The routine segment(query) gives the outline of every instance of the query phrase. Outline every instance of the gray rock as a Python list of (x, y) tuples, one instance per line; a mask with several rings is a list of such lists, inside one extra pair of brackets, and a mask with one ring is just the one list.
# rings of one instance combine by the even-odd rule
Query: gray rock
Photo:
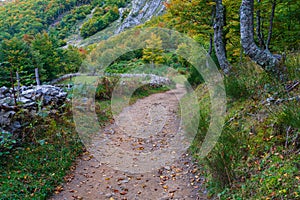
[(12, 126), (16, 129), (22, 128), (21, 127), (21, 123), (19, 121), (15, 121), (15, 123), (14, 121)]
[(32, 100), (24, 97), (20, 97), (19, 99), (18, 97), (18, 102), (22, 103), (23, 104), (27, 104), (32, 102)]
[(13, 111), (10, 111), (6, 112), (0, 112), (0, 124), (3, 125), (8, 125), (10, 124), (10, 120), (15, 114), (15, 112)]
[(105, 195), (106, 198), (110, 198), (114, 196), (114, 194), (110, 193), (109, 193)]
[(9, 92), (9, 89), (6, 87), (4, 86), (0, 88), (0, 94), (4, 95), (5, 94)]
[(36, 106), (36, 102), (31, 102), (29, 103), (25, 104), (24, 103), (23, 108), (32, 108), (32, 109)]
[[(45, 109), (45, 106), (52, 104), (55, 105), (62, 104), (67, 98), (67, 93), (60, 88), (49, 85), (43, 85), (41, 86), (29, 86), (31, 87), (22, 86), (19, 91), (16, 91), (17, 96), (17, 100), (19, 104), (19, 106), (27, 110), (33, 115), (35, 115), (37, 111), (36, 112), (37, 104), (42, 102), (42, 109), (49, 113), (48, 109)], [(16, 113), (14, 112), (15, 107), (12, 91), (13, 90), (6, 87), (0, 87), (0, 105), (6, 106), (5, 110), (0, 110), (0, 123), (1, 127), (2, 127), (8, 131), (13, 132), (19, 130), (21, 127), (21, 122), (17, 121), (11, 121)], [(38, 103), (42, 98), (44, 100)]]
[(5, 105), (10, 106), (14, 105), (14, 101), (13, 98), (9, 97), (4, 97), (6, 98), (0, 99), (0, 105)]
[[(165, 9), (165, 7), (163, 3), (165, 1), (161, 0), (133, 0), (132, 3), (132, 8), (126, 19), (124, 19), (124, 20), (119, 27), (115, 32), (115, 34), (117, 34), (127, 29), (143, 23), (151, 19), (152, 17), (157, 16), (163, 13)], [(120, 17), (120, 22), (122, 18), (123, 17)]]
[(43, 101), (45, 105), (49, 105), (52, 100), (54, 99), (52, 98), (54, 97), (50, 96), (47, 95), (43, 97)]

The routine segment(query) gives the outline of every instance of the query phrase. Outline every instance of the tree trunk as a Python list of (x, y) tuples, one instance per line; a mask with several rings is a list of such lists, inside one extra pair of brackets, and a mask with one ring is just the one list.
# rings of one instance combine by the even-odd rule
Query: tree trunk
[(214, 35), (210, 34), (210, 44), (209, 46), (208, 55), (212, 56), (210, 55), (212, 55), (213, 45), (213, 36)]
[(272, 73), (274, 74), (279, 78), (283, 79), (280, 68), (280, 64), (281, 56), (276, 57), (267, 50), (262, 50), (255, 44), (254, 39), (253, 15), (254, 9), (254, 4), (253, 0), (242, 0), (242, 3), (240, 9), (240, 24), (241, 40), (242, 46), (246, 54), (247, 55), (255, 62), (261, 66), (267, 71)]
[(224, 15), (224, 8), (222, 4), (222, 0), (216, 0), (216, 11), (215, 15), (214, 32), (214, 42), (216, 54), (217, 57), (221, 68), (224, 72), (225, 74), (229, 74), (230, 71), (232, 67), (231, 66), (227, 59), (226, 54), (226, 50), (224, 42), (224, 37), (223, 33), (224, 21), (225, 16)]
[(276, 4), (276, 0), (274, 0), (272, 3), (272, 10), (270, 20), (270, 22), (268, 36), (266, 43), (266, 49), (269, 50), (269, 47), (272, 35), (273, 28), (273, 24), (275, 13)]
[[(261, 27), (261, 20), (260, 9), (258, 9), (256, 15), (257, 26), (256, 27), (256, 32), (259, 44), (259, 47), (263, 49), (265, 48), (264, 40)], [(257, 0), (258, 3), (260, 3), (260, 0)]]

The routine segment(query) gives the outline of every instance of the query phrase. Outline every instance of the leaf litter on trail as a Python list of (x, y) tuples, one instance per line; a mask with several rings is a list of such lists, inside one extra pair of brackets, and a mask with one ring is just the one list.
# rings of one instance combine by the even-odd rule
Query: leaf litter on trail
[[(139, 174), (125, 171), (119, 171), (111, 168), (100, 159), (98, 161), (86, 151), (84, 157), (87, 159), (82, 159), (78, 164), (74, 172), (74, 176), (66, 177), (66, 180), (71, 180), (62, 192), (53, 198), (56, 200), (78, 198), (84, 197), (87, 199), (107, 199), (111, 200), (140, 199), (189, 199), (193, 200), (198, 198), (199, 187), (201, 189), (201, 179), (188, 154), (184, 154), (172, 163), (168, 163), (150, 172)], [(137, 157), (140, 153), (153, 152), (162, 149), (167, 149), (174, 138), (173, 132), (177, 130), (176, 117), (173, 113), (169, 113), (165, 126), (160, 129), (160, 132), (150, 134), (145, 138), (136, 137), (128, 133), (124, 133), (115, 127), (115, 121), (104, 128), (104, 135), (112, 141), (116, 147), (124, 149), (124, 156), (126, 156), (126, 151), (134, 149)], [(153, 103), (152, 96), (150, 96), (150, 99), (144, 98), (135, 110), (139, 112), (143, 111), (148, 102)], [(170, 101), (169, 94), (160, 94), (161, 100), (166, 100)], [(143, 118), (132, 122), (136, 124), (142, 124)], [(134, 132), (136, 127), (134, 125), (131, 130)], [(76, 191), (71, 192), (72, 188), (76, 188)], [(138, 158), (134, 157), (136, 160), (138, 165)], [(178, 152), (172, 151), (175, 155)], [(176, 110), (175, 108), (170, 110)], [(149, 101), (146, 103), (142, 102)]]

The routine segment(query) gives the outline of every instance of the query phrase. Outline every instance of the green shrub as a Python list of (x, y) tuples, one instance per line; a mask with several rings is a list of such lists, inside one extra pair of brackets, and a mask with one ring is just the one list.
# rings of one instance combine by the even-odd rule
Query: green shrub
[(58, 37), (58, 39), (64, 39), (68, 36), (70, 35), (70, 34), (73, 30), (76, 23), (77, 22), (86, 18), (86, 14), (87, 15), (91, 12), (92, 8), (92, 6), (88, 5), (82, 5), (71, 10), (70, 13), (66, 14), (61, 20), (54, 28), (56, 30), (52, 30), (52, 33)]
[(143, 61), (139, 60), (133, 60), (131, 61), (119, 61), (115, 62), (105, 69), (105, 73), (113, 73), (111, 74), (118, 73), (134, 73), (132, 72), (136, 69), (140, 69), (144, 64)]
[(96, 98), (98, 100), (107, 100), (111, 99), (113, 91), (115, 87), (119, 80), (119, 78), (117, 77), (103, 77), (99, 83), (96, 89), (95, 99)]
[(244, 80), (240, 79), (236, 76), (234, 75), (230, 75), (232, 76), (225, 77), (224, 81), (226, 93), (227, 96), (235, 100), (244, 99), (246, 99), (248, 96), (249, 98), (249, 93), (248, 89)]
[(287, 55), (286, 61), (285, 63), (287, 68), (288, 74), (290, 80), (299, 80), (300, 74), (300, 53), (291, 53)]
[[(55, 188), (63, 182), (64, 178), (77, 156), (82, 152), (83, 148), (80, 139), (75, 130), (74, 124), (72, 118), (69, 105), (65, 105), (52, 113), (46, 116), (41, 115), (37, 115), (33, 118), (29, 118), (25, 110), (17, 113), (17, 119), (23, 119), (22, 123), (29, 124), (24, 128), (19, 136), (17, 146), (11, 148), (15, 141), (10, 133), (1, 133), (1, 153), (8, 151), (10, 152), (4, 156), (0, 156), (0, 199), (44, 199), (53, 194)], [(60, 113), (61, 108), (65, 113)]]
[(200, 85), (198, 84), (204, 83), (204, 79), (203, 78), (196, 68), (192, 67), (191, 66), (189, 76), (187, 80), (188, 80), (189, 84), (191, 84), (193, 86)]
[(106, 7), (105, 9), (99, 8), (93, 16), (93, 17), (83, 24), (80, 31), (80, 35), (85, 38), (86, 38), (102, 30), (108, 26), (111, 23), (119, 18), (119, 14), (118, 7), (114, 6), (115, 7)]
[(296, 101), (291, 102), (287, 104), (283, 107), (283, 111), (279, 114), (278, 119), (278, 123), (279, 123), (287, 127), (290, 126), (294, 128), (296, 128), (300, 129), (300, 102), (295, 100)]
[(108, 5), (115, 5), (119, 7), (123, 7), (127, 5), (126, 4), (130, 1), (126, 0), (105, 0), (105, 3)]
[(211, 182), (215, 184), (216, 189), (223, 188), (230, 186), (233, 182), (235, 178), (235, 170), (241, 156), (240, 148), (241, 148), (243, 141), (240, 134), (236, 129), (229, 126), (226, 126), (223, 131), (220, 137), (218, 142), (214, 148), (205, 159), (204, 163), (205, 163), (209, 170), (212, 177), (212, 181)]

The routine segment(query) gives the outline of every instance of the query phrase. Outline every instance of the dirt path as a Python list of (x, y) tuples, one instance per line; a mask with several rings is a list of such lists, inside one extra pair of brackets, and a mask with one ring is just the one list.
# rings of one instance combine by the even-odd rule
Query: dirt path
[[(201, 190), (202, 179), (198, 173), (198, 167), (191, 161), (191, 157), (186, 152), (182, 153), (177, 157), (172, 155), (174, 149), (169, 151), (174, 143), (180, 129), (180, 120), (176, 114), (178, 107), (178, 98), (181, 98), (186, 92), (183, 86), (177, 86), (177, 88), (164, 93), (155, 94), (140, 100), (123, 110), (115, 120), (114, 124), (106, 126), (101, 132), (101, 137), (95, 139), (95, 148), (90, 153), (86, 153), (82, 158), (77, 161), (76, 168), (73, 169), (72, 175), (66, 176), (66, 182), (63, 187), (57, 189), (62, 191), (49, 199), (57, 200), (70, 199), (131, 200), (139, 199), (144, 200), (154, 200), (173, 199), (184, 200), (207, 199)], [(104, 151), (103, 138), (110, 140), (106, 143)], [(152, 154), (146, 152), (158, 152), (158, 154)], [(123, 155), (118, 151), (123, 149)], [(153, 161), (152, 156), (158, 158)], [(148, 156), (148, 160), (144, 159)], [(172, 152), (168, 154), (165, 152)]]

